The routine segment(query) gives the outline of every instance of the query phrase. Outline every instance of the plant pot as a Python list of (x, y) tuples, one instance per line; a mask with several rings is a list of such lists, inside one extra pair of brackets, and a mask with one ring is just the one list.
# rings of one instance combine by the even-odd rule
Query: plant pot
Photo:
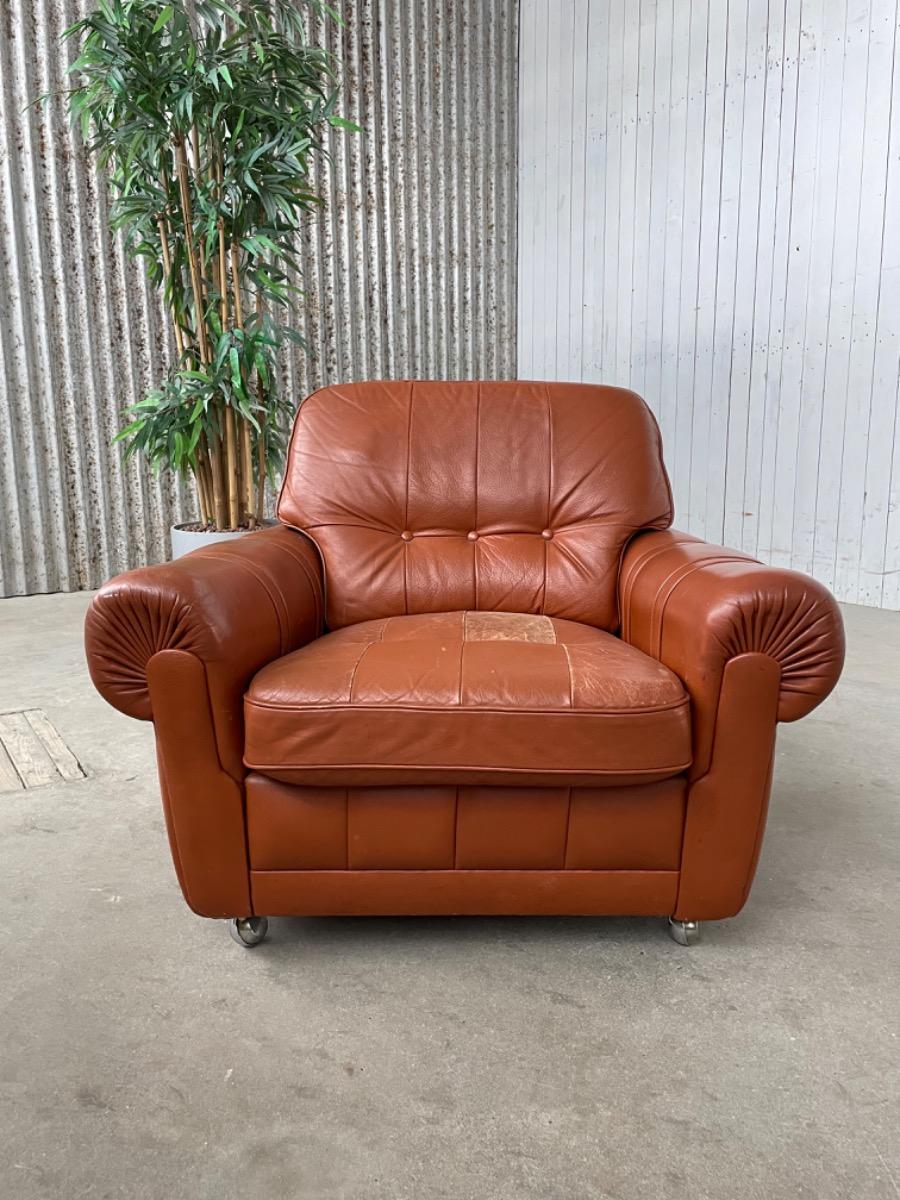
[[(171, 558), (175, 559), (193, 551), (213, 544), (239, 538), (256, 530), (243, 529), (234, 531), (200, 530), (193, 529), (188, 525), (175, 525), (170, 528), (171, 548)], [(274, 520), (268, 519), (263, 522), (264, 527), (272, 526), (278, 523)]]

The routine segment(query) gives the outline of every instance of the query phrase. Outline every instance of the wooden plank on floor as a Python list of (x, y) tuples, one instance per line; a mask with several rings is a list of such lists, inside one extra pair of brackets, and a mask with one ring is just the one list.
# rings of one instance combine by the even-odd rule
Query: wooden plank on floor
[(65, 780), (77, 780), (85, 777), (85, 773), (77, 759), (43, 711), (39, 709), (26, 710), (24, 715), (50, 757), (61, 777)]
[(24, 785), (13, 764), (1, 742), (0, 744), (0, 794), (23, 790)]
[(56, 768), (49, 754), (35, 733), (23, 712), (0, 714), (0, 740), (26, 788), (41, 786), (52, 782), (58, 777)]

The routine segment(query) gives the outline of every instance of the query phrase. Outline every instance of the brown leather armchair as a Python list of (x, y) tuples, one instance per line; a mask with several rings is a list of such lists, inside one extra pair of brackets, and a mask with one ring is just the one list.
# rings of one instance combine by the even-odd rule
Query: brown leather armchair
[(323, 389), (306, 400), (295, 423), (278, 510), (280, 526), (113, 579), (96, 594), (85, 623), (88, 660), (96, 687), (120, 711), (154, 722), (163, 802), (175, 867), (187, 904), (200, 915), (231, 919), (232, 933), (247, 945), (262, 940), (268, 914), (623, 914), (668, 916), (675, 939), (687, 944), (703, 921), (738, 913), (751, 886), (766, 817), (776, 723), (803, 717), (832, 690), (843, 666), (843, 626), (832, 596), (814, 580), (670, 530), (672, 503), (655, 420), (638, 395), (622, 389), (572, 384), (372, 382)]

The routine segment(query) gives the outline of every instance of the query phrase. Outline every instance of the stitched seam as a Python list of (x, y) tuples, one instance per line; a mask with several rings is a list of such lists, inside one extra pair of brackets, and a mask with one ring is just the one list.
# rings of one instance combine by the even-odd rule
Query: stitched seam
[[(640, 575), (651, 562), (680, 546), (692, 544), (701, 540), (688, 535), (669, 530), (668, 535), (670, 539), (663, 545), (649, 551), (645, 549), (638, 560), (625, 568), (625, 584), (622, 596), (624, 611), (622, 616), (624, 631), (626, 618), (627, 620), (628, 636), (623, 638), (630, 641), (632, 618), (632, 596), (637, 586)], [(626, 554), (636, 542), (632, 541), (625, 545)]]
[[(682, 583), (698, 571), (710, 565), (723, 565), (744, 560), (719, 556), (692, 562), (688, 567), (685, 563), (669, 575), (663, 584), (658, 588), (654, 603), (654, 611), (651, 618), (650, 629), (650, 641), (654, 648), (652, 656), (661, 661), (661, 657), (665, 613), (671, 599)], [(664, 596), (663, 589), (668, 589)]]
[(318, 578), (303, 555), (294, 553), (293, 549), (288, 552), (304, 573), (310, 585), (315, 605), (316, 624), (321, 628), (324, 618), (322, 591), (323, 593), (324, 568), (322, 579)]
[(460, 789), (458, 784), (455, 789), (454, 827), (453, 834), (453, 841), (452, 864), (454, 870), (457, 866), (458, 829), (459, 821), (459, 795)]
[[(201, 550), (203, 558), (209, 560), (234, 562), (238, 565), (251, 570), (255, 577), (268, 589), (261, 571), (265, 570), (266, 578), (270, 579), (278, 594), (288, 619), (290, 615), (290, 607), (284, 595), (273, 566), (269, 564), (264, 568), (248, 557), (219, 553), (221, 547), (209, 546)], [(316, 606), (317, 618), (321, 613), (321, 594), (323, 587), (323, 580), (311, 568), (305, 556), (297, 546), (272, 541), (271, 545), (286, 556), (303, 570), (310, 584)], [(306, 537), (314, 550), (321, 554), (315, 541), (303, 531), (286, 524), (267, 530), (259, 530), (260, 533), (274, 533), (278, 529), (290, 529), (292, 533), (297, 533), (301, 538)]]
[[(303, 414), (304, 403), (300, 404), (291, 434), (285, 460), (288, 465), (293, 459), (295, 441), (298, 436)], [(276, 503), (276, 514), (278, 514), (286, 494), (289, 490), (290, 471), (286, 470), (284, 474)], [(307, 402), (315, 396), (315, 392), (307, 397)]]
[[(288, 712), (302, 711), (309, 712), (357, 711), (362, 708), (402, 712), (415, 712), (445, 714), (460, 712), (465, 713), (488, 713), (513, 717), (537, 715), (574, 719), (581, 716), (627, 716), (675, 711), (690, 705), (689, 697), (663, 705), (620, 709), (583, 708), (566, 710), (559, 709), (492, 708), (476, 706), (426, 706), (379, 703), (375, 704), (343, 703), (277, 704), (245, 696), (245, 704), (265, 710)], [(365, 653), (373, 643), (368, 643), (354, 669), (354, 675)]]
[[(219, 561), (226, 561), (233, 562), (241, 569), (253, 577), (270, 601), (274, 613), (277, 629), (281, 657), (286, 653), (286, 647), (287, 633), (285, 625), (285, 621), (287, 614), (286, 605), (283, 595), (277, 598), (261, 573), (256, 564), (245, 558), (228, 556), (219, 556)], [(211, 560), (216, 555), (209, 555)]]
[[(354, 708), (352, 696), (353, 688), (359, 667), (363, 659), (373, 643), (370, 642), (365, 644), (355, 664), (349, 681), (348, 698), (348, 704), (346, 707)], [(289, 708), (284, 711), (290, 711)], [(268, 706), (271, 707), (279, 707), (277, 706)], [(343, 707), (345, 706), (334, 706), (337, 707)]]
[(569, 690), (570, 708), (574, 709), (574, 682), (572, 670), (572, 666), (567, 643), (561, 643), (566, 661), (569, 681)]
[(310, 528), (327, 528), (325, 524), (318, 526), (301, 526), (285, 523), (285, 527), (307, 539), (316, 553), (321, 572), (320, 578), (310, 573), (312, 569), (307, 567), (308, 576), (316, 581), (317, 610), (320, 618), (320, 624), (324, 624), (327, 602), (327, 576), (325, 558), (321, 547), (311, 532)]
[[(548, 877), (558, 880), (562, 874), (566, 880), (595, 879), (599, 875), (605, 877), (623, 876), (631, 879), (638, 877), (664, 878), (677, 883), (679, 871), (672, 869), (577, 869), (565, 872), (552, 868), (464, 868), (456, 872), (457, 876), (467, 877), (472, 876), (481, 879), (500, 877), (527, 880), (529, 887)], [(336, 868), (253, 868), (251, 881), (266, 882), (277, 877), (298, 876), (309, 881), (322, 877), (350, 876), (372, 882), (386, 877), (403, 879), (405, 882), (423, 877), (447, 876), (451, 873), (450, 868), (362, 868), (347, 870)], [(584, 910), (578, 909), (583, 916)]]
[(345, 798), (345, 857), (346, 869), (350, 870), (350, 787), (344, 788)]
[(567, 864), (569, 840), (571, 824), (572, 804), (572, 789), (571, 784), (568, 789), (568, 799), (567, 810), (566, 827), (563, 856), (562, 862), (564, 870)]
[(489, 773), (500, 773), (526, 776), (541, 775), (567, 776), (576, 775), (607, 776), (631, 776), (656, 775), (661, 773), (678, 774), (687, 770), (691, 762), (669, 765), (660, 765), (646, 768), (574, 766), (564, 768), (492, 766), (467, 763), (431, 764), (424, 765), (389, 762), (374, 763), (366, 762), (288, 763), (260, 763), (245, 760), (246, 769), (261, 772), (274, 771), (297, 773), (322, 770), (341, 772), (351, 770), (388, 770), (418, 773), (436, 771), (477, 771)]
[[(319, 522), (311, 522), (301, 526), (285, 522), (283, 527), (312, 538), (309, 530), (337, 528), (356, 528), (396, 537), (396, 528), (389, 528), (374, 521), (370, 522), (339, 520), (330, 520)], [(628, 521), (614, 521), (605, 518), (599, 519), (590, 519), (578, 520), (566, 525), (561, 525), (556, 528), (557, 533), (597, 529), (604, 531), (609, 530), (623, 529), (634, 532), (633, 523)], [(516, 527), (486, 532), (484, 536), (522, 535), (529, 534), (540, 537), (541, 530)], [(438, 530), (418, 530), (415, 537), (435, 536), (446, 537), (459, 536), (459, 531)], [(207, 555), (207, 550), (197, 550), (192, 553)], [(734, 561), (746, 561), (742, 558)], [(758, 560), (745, 559), (754, 562)], [(665, 550), (672, 548), (668, 545)]]
[[(671, 545), (667, 544), (649, 553), (645, 552), (639, 560), (628, 569), (623, 596), (623, 603), (624, 611), (622, 615), (623, 629), (623, 639), (630, 642), (633, 622), (632, 596), (637, 584), (637, 580), (650, 562), (671, 549)], [(652, 627), (648, 632), (652, 638)]]

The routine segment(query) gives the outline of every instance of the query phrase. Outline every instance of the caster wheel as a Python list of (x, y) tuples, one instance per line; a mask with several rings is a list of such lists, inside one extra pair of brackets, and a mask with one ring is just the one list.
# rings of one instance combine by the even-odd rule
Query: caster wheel
[(268, 929), (268, 920), (265, 916), (257, 917), (252, 917), (233, 918), (228, 920), (228, 928), (231, 936), (237, 943), (246, 948), (257, 946), (265, 939)]
[(668, 921), (668, 930), (670, 935), (677, 944), (684, 946), (691, 946), (700, 941), (700, 923), (696, 921), (684, 921), (676, 920), (670, 917)]

